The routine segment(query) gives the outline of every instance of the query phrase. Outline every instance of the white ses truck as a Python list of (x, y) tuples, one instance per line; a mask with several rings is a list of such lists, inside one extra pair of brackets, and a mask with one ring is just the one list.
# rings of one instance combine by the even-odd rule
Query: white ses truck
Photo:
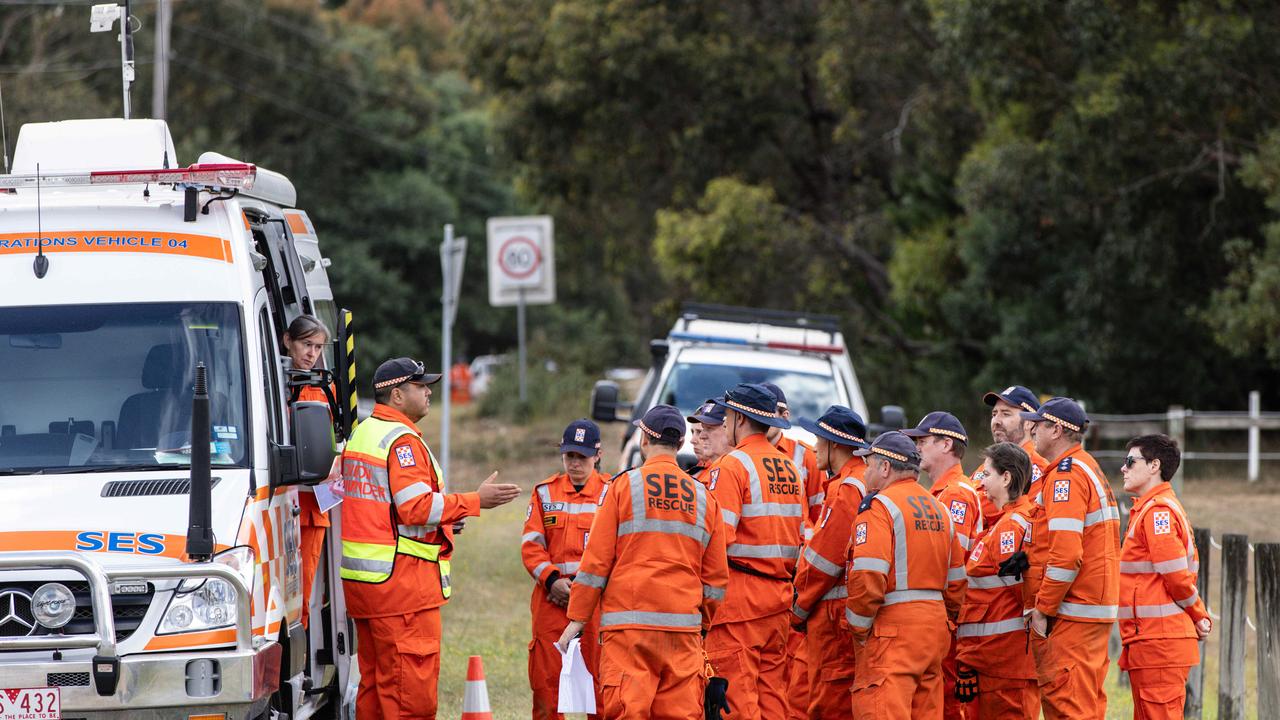
[[(707, 399), (718, 396), (739, 383), (773, 382), (786, 393), (791, 416), (817, 419), (832, 403), (848, 406), (868, 421), (867, 408), (838, 321), (834, 316), (694, 303), (686, 303), (667, 337), (650, 341), (651, 365), (633, 402), (621, 402), (619, 384), (605, 379), (596, 383), (591, 399), (591, 413), (595, 420), (608, 422), (623, 419), (622, 413), (635, 420), (656, 404), (672, 404), (689, 416)], [(620, 470), (640, 464), (638, 431), (631, 429), (625, 433), (618, 466)], [(901, 407), (884, 406), (881, 423), (871, 426), (874, 433), (884, 428), (902, 428), (904, 419)], [(784, 433), (812, 444), (813, 436), (795, 425)], [(679, 461), (688, 468), (695, 461), (687, 439)]]
[[(194, 165), (179, 166), (167, 125), (154, 120), (81, 120), (23, 126), (16, 146), (12, 174), (0, 176), (0, 595), (0, 718), (311, 718), (344, 689), (353, 640), (330, 550), (316, 573), (307, 628), (301, 622), (303, 592), (299, 553), (299, 487), (328, 477), (336, 446), (354, 421), (346, 314), (335, 307), (312, 223), (296, 206), (295, 188), (283, 175), (208, 152)], [(283, 328), (301, 312), (322, 317), (343, 353), (329, 354), (328, 371), (294, 372), (280, 350)], [(332, 388), (329, 403), (295, 402), (302, 385)]]

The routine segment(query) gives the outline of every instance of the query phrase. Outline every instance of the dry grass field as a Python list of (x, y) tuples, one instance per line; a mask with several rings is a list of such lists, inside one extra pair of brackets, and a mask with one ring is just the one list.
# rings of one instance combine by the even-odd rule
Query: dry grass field
[[(440, 718), (460, 717), (467, 659), (472, 653), (483, 656), (494, 717), (503, 720), (529, 717), (530, 697), (526, 675), (529, 616), (528, 606), (532, 583), (520, 562), (518, 543), (528, 495), (527, 491), (511, 504), (471, 520), (459, 540), (454, 562), (454, 598), (445, 609), (440, 699)], [(570, 416), (513, 427), (475, 417), (470, 407), (455, 412), (451, 490), (470, 490), (493, 469), (501, 470), (501, 478), (529, 488), (558, 469), (559, 460), (554, 445)], [(1280, 529), (1273, 520), (1280, 515), (1280, 484), (1263, 483), (1255, 487), (1225, 479), (1189, 482), (1184, 495), (1189, 515), (1195, 524), (1210, 528), (1216, 538), (1225, 532), (1247, 533), (1253, 542), (1280, 542)], [(1206, 718), (1216, 718), (1218, 643), (1216, 634), (1206, 646)], [(1108, 718), (1131, 718), (1132, 710), (1128, 687), (1119, 685), (1119, 674), (1113, 663), (1108, 685), (1109, 705)], [(1256, 719), (1256, 634), (1249, 630), (1246, 686), (1250, 701), (1248, 717)], [(1208, 558), (1212, 575), (1210, 606), (1217, 612), (1220, 583), (1220, 551), (1212, 549)], [(614, 467), (622, 426), (605, 427), (606, 469)], [(424, 423), (430, 445), (439, 446), (438, 422), (429, 417)], [(1247, 606), (1252, 617), (1252, 597)]]

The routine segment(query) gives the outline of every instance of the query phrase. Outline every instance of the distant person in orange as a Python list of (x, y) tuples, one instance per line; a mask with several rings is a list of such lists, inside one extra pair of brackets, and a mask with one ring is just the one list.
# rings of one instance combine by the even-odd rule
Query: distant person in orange
[(694, 414), (687, 417), (690, 430), (691, 444), (696, 460), (696, 465), (688, 470), (690, 474), (704, 484), (709, 484), (718, 474), (718, 464), (720, 459), (732, 449), (724, 426), (725, 412), (723, 407), (708, 399)]
[[(303, 599), (301, 620), (304, 627), (309, 625), (310, 600), (316, 572), (323, 549), (327, 528), (331, 525), (326, 512), (322, 512), (316, 500), (313, 488), (305, 485), (298, 485), (300, 540), (299, 553), (301, 558)], [(282, 342), (294, 369), (310, 371), (315, 368), (323, 356), (323, 349), (329, 341), (329, 332), (317, 317), (303, 314), (292, 321), (283, 336)], [(299, 389), (297, 400), (320, 402), (329, 405), (329, 399), (320, 387), (306, 386)]]
[(1012, 442), (999, 442), (982, 451), (985, 459), (980, 471), (986, 496), (1001, 509), (991, 518), (992, 528), (976, 543), (967, 560), (967, 588), (957, 633), (958, 684), (955, 693), (960, 702), (977, 702), (970, 706), (981, 720), (1020, 720), (1040, 717), (1035, 661), (1030, 651), (1025, 620), (1022, 575), (1026, 566), (1026, 554), (1022, 547), (1029, 532), (1033, 500), (1027, 496), (1033, 470), (1027, 453)]
[[(589, 419), (572, 421), (565, 429), (559, 446), (563, 471), (535, 485), (527, 512), (521, 544), (522, 559), (535, 584), (530, 602), (533, 636), (529, 649), (528, 674), (533, 696), (533, 719), (538, 720), (558, 720), (564, 716), (557, 712), (561, 656), (555, 645), (568, 621), (566, 613), (573, 577), (577, 572), (599, 502), (603, 499), (609, 478), (598, 471), (596, 465), (602, 454), (599, 427)], [(597, 680), (598, 696), (598, 616), (584, 628), (582, 643), (583, 655), (588, 669)]]
[(1041, 572), (1027, 577), (1027, 593), (1033, 598), (1029, 621), (1044, 715), (1046, 719), (1101, 720), (1106, 716), (1105, 679), (1109, 663), (1108, 640), (1119, 607), (1119, 513), (1110, 485), (1096, 461), (1081, 445), (1089, 420), (1082, 407), (1071, 398), (1055, 397), (1045, 402), (1036, 412), (1022, 412), (1020, 416), (1035, 423), (1032, 434), (1038, 452), (1051, 461), (1043, 480), (1041, 502), (1034, 514), (1029, 556), (1031, 567)]
[(1213, 623), (1197, 590), (1198, 558), (1190, 522), (1170, 483), (1180, 463), (1180, 451), (1175, 441), (1164, 435), (1145, 435), (1129, 440), (1122, 470), (1125, 491), (1135, 497), (1121, 555), (1119, 621), (1123, 645), (1119, 666), (1130, 674), (1135, 720), (1180, 720), (1183, 716), (1186, 683), (1191, 667), (1199, 663), (1199, 642), (1210, 634)]
[[(601, 641), (600, 680), (603, 696), (602, 716), (611, 720), (701, 720), (713, 716), (705, 701), (704, 656), (701, 633), (706, 632), (725, 594), (728, 578), (721, 511), (710, 490), (680, 469), (675, 456), (685, 436), (685, 421), (677, 408), (658, 404), (637, 421), (644, 464), (616, 477), (607, 489), (571, 591), (567, 616), (570, 620), (558, 641), (562, 650), (599, 612)], [(709, 684), (720, 693), (715, 707), (724, 709), (724, 679), (713, 678)]]
[(795, 464), (766, 438), (768, 429), (790, 427), (778, 409), (775, 394), (760, 384), (739, 384), (714, 401), (725, 408), (725, 426), (734, 448), (720, 460), (718, 477), (708, 484), (720, 503), (725, 529), (730, 578), (728, 594), (705, 641), (712, 667), (728, 680), (734, 708), (733, 720), (783, 719), (788, 716), (786, 649), (791, 628), (788, 618), (793, 599), (793, 576), (800, 551), (802, 523), (807, 501)]
[(471, 399), (470, 389), (472, 378), (469, 364), (459, 360), (450, 368), (450, 378), (451, 400), (460, 405), (469, 403)]
[[(903, 434), (914, 439), (921, 458), (921, 468), (930, 475), (930, 492), (949, 511), (957, 541), (966, 554), (984, 530), (980, 496), (976, 488), (970, 485), (961, 465), (967, 447), (968, 435), (956, 416), (946, 412), (936, 411), (926, 415), (914, 429), (903, 430)], [(953, 645), (943, 664), (945, 686), (944, 695), (944, 719), (949, 720), (964, 720), (966, 707), (955, 699), (954, 689), (957, 677), (954, 640)]]
[(853, 563), (849, 571), (846, 619), (858, 644), (851, 698), (854, 717), (862, 719), (941, 720), (943, 711), (942, 662), (952, 644), (950, 626), (957, 618), (965, 592), (964, 553), (958, 543), (947, 509), (918, 483), (920, 456), (911, 438), (895, 431), (881, 434), (863, 454), (869, 463), (863, 476), (870, 494), (863, 501), (852, 532)]
[[(819, 469), (815, 448), (797, 439), (785, 437), (781, 428), (770, 428), (766, 435), (779, 451), (789, 456), (800, 475), (808, 503), (803, 524), (803, 540), (807, 543), (812, 536), (823, 504), (828, 475)], [(811, 682), (805, 647), (805, 631), (794, 626), (788, 634), (786, 657), (786, 688), (785, 695), (789, 708), (788, 717), (792, 720), (806, 720)], [(784, 420), (790, 422), (791, 416), (785, 393), (780, 386), (771, 382), (765, 382), (760, 384), (770, 390), (778, 400), (778, 412)]]
[(423, 440), (417, 424), (429, 411), (431, 389), (441, 376), (426, 372), (422, 363), (407, 357), (384, 361), (373, 374), (375, 405), (371, 416), (358, 424), (345, 446), (342, 458), (343, 487), (341, 575), (348, 613), (355, 622), (360, 681), (356, 712), (360, 720), (436, 720), (441, 628), (440, 609), (451, 595), (450, 568), (454, 522), (511, 501), (520, 493), (519, 485), (495, 483), (496, 471), (473, 492), (444, 494), (442, 472)]
[[(1019, 413), (1036, 411), (1040, 404), (1036, 395), (1028, 387), (1013, 385), (999, 392), (987, 392), (983, 399), (990, 408), (990, 427), (993, 443), (1007, 442), (1017, 445), (1027, 453), (1031, 464), (1031, 485), (1026, 494), (1033, 500), (1039, 494), (1041, 478), (1046, 470), (1048, 461), (1037, 453), (1030, 435), (1031, 422), (1023, 419)], [(989, 518), (1005, 514), (1002, 509), (983, 495), (980, 474), (984, 469), (980, 464), (971, 478), (971, 484), (978, 489), (982, 499), (984, 526), (988, 528), (995, 522)]]
[(867, 448), (865, 423), (857, 413), (844, 406), (832, 405), (817, 421), (800, 418), (797, 424), (817, 436), (816, 453), (820, 472), (834, 474), (825, 491), (825, 499), (815, 531), (802, 553), (796, 572), (796, 599), (792, 611), (793, 627), (805, 627), (805, 655), (809, 671), (808, 705), (803, 716), (814, 720), (852, 720), (850, 693), (854, 678), (855, 650), (852, 634), (843, 619), (847, 594), (847, 570), (853, 521), (867, 491), (862, 479), (867, 462), (854, 451)]

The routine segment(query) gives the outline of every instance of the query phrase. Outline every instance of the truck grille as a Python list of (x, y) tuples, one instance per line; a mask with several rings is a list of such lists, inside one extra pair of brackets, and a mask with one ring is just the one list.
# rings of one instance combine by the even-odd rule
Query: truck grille
[[(0, 637), (55, 635), (58, 631), (51, 631), (38, 625), (31, 612), (30, 599), (35, 590), (45, 583), (41, 581), (0, 583)], [(150, 605), (154, 592), (154, 585), (147, 583), (145, 593), (120, 593), (111, 595), (117, 642), (127, 639), (137, 630)], [(90, 634), (94, 631), (93, 614), (90, 600), (89, 585), (86, 581), (62, 582), (74, 594), (76, 606), (72, 619), (59, 632), (66, 635)]]

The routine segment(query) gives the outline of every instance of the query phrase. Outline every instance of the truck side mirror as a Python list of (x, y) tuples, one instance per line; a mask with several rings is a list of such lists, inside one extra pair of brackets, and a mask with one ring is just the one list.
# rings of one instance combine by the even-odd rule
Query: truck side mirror
[(590, 403), (591, 409), (591, 416), (594, 420), (602, 422), (618, 422), (618, 412), (620, 405), (620, 389), (618, 383), (608, 380), (596, 381), (592, 391)]
[(297, 483), (311, 483), (321, 481), (328, 477), (336, 452), (334, 430), (327, 403), (312, 401), (302, 401), (291, 404), (292, 426), (297, 457)]
[(881, 406), (881, 424), (888, 430), (900, 430), (906, 426), (906, 417), (902, 406), (890, 405)]
[(650, 341), (649, 346), (651, 357), (651, 363), (654, 368), (661, 368), (664, 364), (669, 352), (669, 344), (667, 340), (663, 339), (654, 339)]

